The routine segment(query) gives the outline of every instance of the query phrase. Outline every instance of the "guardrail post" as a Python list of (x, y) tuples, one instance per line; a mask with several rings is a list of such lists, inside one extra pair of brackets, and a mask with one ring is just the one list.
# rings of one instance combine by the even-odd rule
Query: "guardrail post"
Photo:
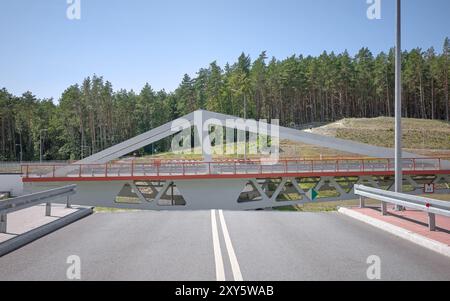
[(51, 203), (46, 203), (46, 209), (45, 209), (46, 211), (45, 215), (47, 216), (51, 216)]
[(0, 233), (6, 233), (7, 229), (7, 214), (5, 213), (0, 213)]
[(66, 208), (68, 209), (72, 208), (70, 204), (70, 196), (67, 196), (66, 201)]
[(360, 209), (365, 208), (365, 198), (361, 196), (360, 197), (360, 208), (362, 208)]
[(386, 216), (387, 214), (387, 204), (386, 202), (382, 202), (381, 205), (381, 212), (383, 216)]
[(436, 231), (436, 217), (434, 213), (428, 213), (428, 220), (429, 230), (432, 231)]

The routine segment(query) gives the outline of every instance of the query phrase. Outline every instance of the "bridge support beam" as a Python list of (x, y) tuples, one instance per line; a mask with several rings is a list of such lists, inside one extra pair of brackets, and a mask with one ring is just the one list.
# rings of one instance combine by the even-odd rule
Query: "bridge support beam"
[[(377, 188), (381, 187), (386, 188), (391, 184), (393, 177), (363, 176), (347, 178), (327, 176), (305, 177), (297, 177), (283, 176), (275, 177), (265, 176), (253, 178), (187, 179), (144, 179), (108, 180), (74, 181), (69, 183), (78, 184), (77, 193), (70, 201), (79, 205), (125, 209), (158, 210), (201, 210), (214, 209), (237, 210), (247, 210), (295, 205), (314, 202), (326, 202), (346, 200), (359, 200), (359, 207), (364, 208), (367, 202), (367, 198), (360, 198), (354, 194), (353, 187), (354, 183), (367, 182)], [(436, 184), (436, 193), (449, 193), (446, 181), (450, 180), (448, 176), (440, 176), (438, 181), (431, 175), (410, 177), (409, 183), (414, 187), (410, 194), (423, 194), (423, 190), (419, 183), (428, 183), (432, 181)], [(65, 186), (68, 182), (52, 182), (24, 182), (25, 192), (30, 193)], [(318, 197), (313, 200), (309, 199), (305, 190), (313, 189), (318, 193)], [(381, 203), (381, 214), (387, 215), (387, 203)], [(67, 204), (68, 200), (62, 199), (60, 203)], [(174, 204), (174, 195), (177, 200)], [(51, 215), (48, 210), (47, 215)]]

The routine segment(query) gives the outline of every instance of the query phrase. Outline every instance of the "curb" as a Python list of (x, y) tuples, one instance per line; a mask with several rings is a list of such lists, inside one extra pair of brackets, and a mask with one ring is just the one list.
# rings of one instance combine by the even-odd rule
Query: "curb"
[(68, 225), (93, 213), (93, 207), (78, 207), (79, 210), (69, 215), (34, 229), (10, 239), (0, 244), (0, 258), (5, 255), (30, 243), (38, 239), (55, 231)]
[(405, 229), (363, 214), (347, 208), (340, 207), (338, 212), (345, 215), (363, 222), (390, 233), (396, 236), (404, 239), (445, 256), (450, 257), (450, 246), (445, 244), (428, 238), (418, 234)]

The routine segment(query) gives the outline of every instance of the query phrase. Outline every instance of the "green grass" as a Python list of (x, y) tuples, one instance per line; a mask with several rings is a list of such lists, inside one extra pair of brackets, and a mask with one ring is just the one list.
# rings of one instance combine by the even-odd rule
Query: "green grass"
[(120, 196), (116, 197), (116, 203), (127, 204), (140, 204), (141, 202), (139, 198), (135, 197), (126, 197)]
[[(359, 200), (346, 200), (344, 201), (322, 202), (318, 201), (300, 205), (288, 206), (274, 208), (274, 210), (280, 211), (315, 212), (328, 212), (337, 211), (339, 207), (350, 207), (359, 205)], [(450, 201), (450, 194), (433, 194), (429, 195), (424, 195), (422, 196), (432, 198), (434, 199), (446, 201)], [(379, 205), (380, 201), (370, 199), (365, 201), (366, 205)]]
[[(354, 118), (344, 119), (312, 130), (313, 133), (379, 146), (394, 148), (394, 118), (386, 117), (379, 117), (377, 118)], [(404, 149), (421, 155), (444, 156), (450, 156), (450, 123), (443, 121), (403, 118), (402, 123), (403, 131), (402, 140)], [(354, 154), (345, 153), (330, 149), (287, 141), (281, 141), (282, 155), (289, 157), (307, 157), (316, 158), (321, 156), (325, 157), (342, 156), (346, 157), (355, 156)]]
[[(446, 150), (450, 150), (450, 123), (442, 121), (415, 119), (405, 119), (403, 121), (403, 147), (409, 149), (423, 149)], [(345, 119), (341, 121), (342, 127), (336, 127), (336, 137), (385, 147), (394, 147), (394, 118), (380, 117), (379, 118), (363, 119)]]
[(94, 209), (94, 213), (110, 213), (127, 212), (134, 212), (139, 211), (141, 210), (131, 209), (121, 209), (117, 208), (101, 207), (95, 207)]
[(450, 194), (427, 194), (422, 196), (438, 200), (446, 201), (450, 201)]
[[(308, 212), (328, 212), (337, 211), (339, 207), (354, 206), (359, 205), (359, 200), (347, 200), (343, 201), (323, 202), (318, 201), (299, 205), (280, 207), (274, 208), (275, 210), (280, 211), (285, 211)], [(379, 204), (379, 201), (368, 200), (365, 204)]]
[[(347, 207), (355, 206), (359, 205), (359, 200), (347, 200), (343, 201), (321, 202), (320, 201), (301, 205), (296, 205), (297, 211), (306, 212), (324, 212), (337, 211), (339, 207)], [(381, 202), (371, 200), (366, 200), (366, 204), (378, 204)]]

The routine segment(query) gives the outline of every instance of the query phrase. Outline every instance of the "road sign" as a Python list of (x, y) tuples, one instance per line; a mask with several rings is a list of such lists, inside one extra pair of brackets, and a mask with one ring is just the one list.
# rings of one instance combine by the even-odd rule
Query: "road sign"
[(424, 193), (427, 193), (431, 194), (435, 192), (435, 185), (433, 184), (424, 184)]
[(306, 196), (312, 201), (313, 201), (317, 198), (318, 194), (318, 192), (316, 190), (312, 189), (310, 190), (306, 193)]

